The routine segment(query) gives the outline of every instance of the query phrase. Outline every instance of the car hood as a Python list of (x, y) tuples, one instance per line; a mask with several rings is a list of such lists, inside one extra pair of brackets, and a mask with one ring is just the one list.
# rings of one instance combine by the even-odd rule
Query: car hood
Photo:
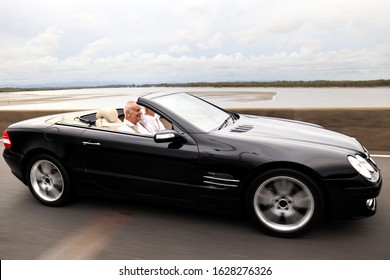
[(291, 120), (256, 116), (240, 115), (240, 118), (234, 123), (222, 130), (221, 133), (231, 136), (235, 135), (241, 137), (256, 140), (265, 139), (266, 141), (271, 139), (281, 141), (294, 141), (331, 146), (357, 151), (362, 151), (362, 146), (355, 138), (336, 132), (324, 128), (314, 124)]

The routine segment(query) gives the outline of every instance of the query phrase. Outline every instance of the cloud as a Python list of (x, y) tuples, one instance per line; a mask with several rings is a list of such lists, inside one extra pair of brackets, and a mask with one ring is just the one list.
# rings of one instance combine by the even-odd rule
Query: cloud
[(196, 45), (199, 49), (204, 51), (209, 50), (220, 49), (223, 47), (225, 36), (220, 32), (216, 32), (218, 33), (213, 34), (210, 38), (202, 42), (198, 42)]
[(238, 1), (228, 0), (199, 1), (181, 0), (154, 1), (150, 0), (136, 1), (116, 0), (114, 6), (110, 1), (98, 0), (59, 0), (54, 2), (41, 0), (27, 2), (20, 0), (2, 0), (0, 7), (0, 85), (13, 85), (55, 83), (142, 83), (210, 81), (265, 80), (297, 79), (302, 80), (325, 79), (372, 79), (389, 78), (390, 44), (390, 0), (355, 1), (341, 0), (281, 0), (277, 1), (247, 0)]
[(22, 44), (18, 44), (17, 46), (10, 46), (0, 47), (0, 62), (5, 62), (13, 60), (14, 62), (34, 59), (47, 56), (53, 54), (58, 46), (59, 38), (61, 37), (62, 31), (54, 27), (48, 27), (46, 30)]
[(212, 57), (176, 56), (164, 54), (137, 52), (124, 53), (117, 56), (92, 59), (80, 56), (61, 60), (47, 56), (20, 63), (26, 71), (21, 73), (29, 77), (25, 82), (32, 85), (36, 80), (42, 83), (49, 83), (53, 81), (65, 83), (70, 81), (75, 82), (98, 82), (97, 77), (104, 77), (105, 81), (121, 83), (181, 82), (243, 80), (279, 80), (283, 79), (292, 80), (306, 80), (305, 77), (312, 77), (312, 79), (334, 79), (334, 72), (338, 73), (337, 79), (355, 79), (363, 74), (365, 78), (371, 79), (378, 78), (387, 78), (381, 75), (389, 68), (389, 63), (379, 64), (379, 60), (386, 56), (389, 62), (388, 45), (379, 47), (377, 51), (363, 50), (356, 51), (346, 50), (328, 53), (308, 51), (303, 48), (298, 52), (283, 52), (268, 56), (261, 55), (257, 56), (247, 56), (240, 53), (230, 55), (218, 54)]
[(168, 50), (170, 52), (168, 53), (179, 54), (189, 53), (191, 52), (191, 48), (186, 45), (173, 44), (175, 45), (171, 45)]
[(104, 38), (100, 39), (88, 44), (87, 46), (80, 54), (81, 57), (90, 57), (88, 58), (98, 57), (103, 54), (108, 53), (109, 53), (112, 48), (116, 46), (116, 42), (112, 39), (105, 37), (107, 38)]

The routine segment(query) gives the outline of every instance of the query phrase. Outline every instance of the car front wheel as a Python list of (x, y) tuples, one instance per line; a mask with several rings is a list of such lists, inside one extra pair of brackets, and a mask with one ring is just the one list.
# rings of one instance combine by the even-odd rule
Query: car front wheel
[(32, 159), (28, 167), (28, 181), (30, 190), (35, 197), (42, 203), (49, 206), (59, 206), (65, 204), (69, 200), (71, 192), (70, 191), (70, 186), (67, 174), (65, 170), (58, 160), (48, 155), (40, 155), (42, 156), (37, 156)]
[(309, 230), (321, 218), (323, 211), (323, 197), (313, 180), (300, 172), (287, 169), (276, 170), (270, 171), (258, 177), (252, 184), (247, 194), (246, 201), (247, 209), (250, 216), (260, 228), (260, 229), (269, 234), (282, 237), (295, 237)]

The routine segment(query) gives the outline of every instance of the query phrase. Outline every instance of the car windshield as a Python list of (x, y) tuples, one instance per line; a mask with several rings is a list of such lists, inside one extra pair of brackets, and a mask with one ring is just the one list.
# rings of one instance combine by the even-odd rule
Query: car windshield
[(155, 98), (154, 97), (154, 101), (169, 109), (173, 111), (181, 117), (197, 127), (202, 131), (209, 132), (217, 130), (227, 125), (230, 121), (234, 121), (234, 117), (233, 117), (228, 113), (206, 102), (191, 95), (184, 93), (178, 93), (176, 94), (166, 95)]

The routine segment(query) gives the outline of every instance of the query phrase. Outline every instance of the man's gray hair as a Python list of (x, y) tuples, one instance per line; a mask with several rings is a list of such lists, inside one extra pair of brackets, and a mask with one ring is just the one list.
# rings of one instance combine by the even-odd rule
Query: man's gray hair
[(136, 101), (131, 100), (127, 102), (124, 107), (124, 113), (130, 113), (131, 111), (132, 105), (137, 102), (134, 102)]

